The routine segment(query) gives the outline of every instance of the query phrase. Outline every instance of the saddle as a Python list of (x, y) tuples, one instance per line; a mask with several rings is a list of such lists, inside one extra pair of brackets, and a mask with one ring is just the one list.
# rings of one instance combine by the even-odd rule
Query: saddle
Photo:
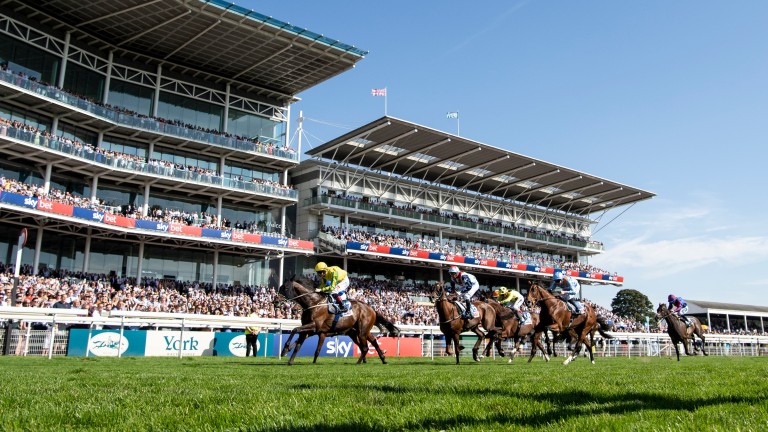
[[(453, 302), (457, 307), (462, 315), (464, 314), (465, 310), (465, 306), (463, 302), (464, 301), (454, 300)], [(479, 312), (477, 308), (474, 304), (470, 304), (470, 312), (473, 318), (478, 318), (479, 316)]]

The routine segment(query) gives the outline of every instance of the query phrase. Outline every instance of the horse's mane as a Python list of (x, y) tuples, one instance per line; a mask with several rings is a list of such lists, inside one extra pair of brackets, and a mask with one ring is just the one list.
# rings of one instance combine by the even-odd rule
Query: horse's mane
[(306, 288), (311, 291), (314, 290), (315, 286), (315, 282), (313, 280), (306, 276), (296, 275), (291, 280), (300, 284)]

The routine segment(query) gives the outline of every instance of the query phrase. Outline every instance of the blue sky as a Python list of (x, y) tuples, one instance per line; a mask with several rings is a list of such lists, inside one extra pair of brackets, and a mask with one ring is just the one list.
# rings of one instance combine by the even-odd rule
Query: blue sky
[[(375, 4), (356, 1), (239, 1), (235, 3), (370, 52), (355, 68), (297, 96), (303, 100), (293, 106), (294, 120), (302, 109), (306, 118), (303, 148), (313, 147), (384, 115), (384, 98), (371, 96), (370, 89), (388, 87), (388, 115), (456, 134), (458, 122), (446, 118), (447, 111), (459, 111), (461, 136), (657, 193), (654, 199), (614, 210), (602, 216), (593, 237), (605, 244), (606, 252), (591, 259), (591, 263), (626, 276), (625, 288), (640, 290), (656, 304), (672, 293), (691, 299), (768, 306), (768, 283), (763, 275), (768, 260), (767, 203), (768, 71), (768, 2), (660, 1), (486, 1), (474, 4), (463, 1), (391, 1)], [(596, 286), (584, 288), (584, 296), (608, 306), (618, 290), (611, 286)]]

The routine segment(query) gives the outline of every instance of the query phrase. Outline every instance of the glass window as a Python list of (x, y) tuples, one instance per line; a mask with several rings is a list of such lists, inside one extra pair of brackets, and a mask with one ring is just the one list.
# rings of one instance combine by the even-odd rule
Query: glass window
[(72, 62), (68, 62), (66, 67), (64, 83), (64, 89), (69, 92), (74, 94), (97, 102), (101, 102), (103, 98), (105, 75), (86, 68)]
[(0, 105), (0, 116), (12, 121), (18, 121), (44, 131), (50, 130), (52, 122), (49, 118), (40, 115), (17, 107), (4, 106)]
[(178, 121), (185, 125), (191, 125), (199, 129), (212, 131), (217, 133), (222, 130), (222, 123), (224, 107), (207, 102), (165, 92), (160, 92), (157, 116), (167, 120)]
[(147, 154), (147, 149), (144, 145), (125, 140), (117, 137), (109, 136), (104, 136), (100, 147), (112, 151), (124, 154), (138, 156), (145, 159)]
[(126, 109), (133, 112), (149, 116), (152, 114), (152, 109), (154, 94), (154, 89), (126, 81), (111, 79), (108, 100), (109, 105)]
[(0, 64), (7, 65), (9, 70), (15, 73), (21, 72), (42, 82), (47, 84), (56, 83), (58, 74), (60, 59), (54, 55), (0, 33)]
[(98, 141), (98, 135), (92, 131), (81, 127), (60, 122), (58, 126), (58, 131), (57, 135), (72, 139), (73, 140), (79, 141), (84, 144), (88, 144), (95, 147)]
[(198, 156), (186, 153), (178, 152), (171, 152), (166, 149), (155, 147), (150, 159), (167, 161), (187, 167), (194, 167), (212, 171), (218, 174), (218, 163), (212, 159), (203, 159)]
[(242, 180), (249, 182), (255, 180), (261, 180), (270, 181), (282, 184), (281, 179), (281, 172), (262, 171), (254, 168), (256, 167), (226, 163), (224, 168), (223, 177), (234, 179), (240, 179), (242, 176)]
[(242, 138), (251, 139), (257, 139), (264, 142), (270, 142), (279, 145), (285, 145), (285, 123), (280, 121), (275, 121), (268, 118), (238, 110), (230, 109), (228, 121), (227, 132)]

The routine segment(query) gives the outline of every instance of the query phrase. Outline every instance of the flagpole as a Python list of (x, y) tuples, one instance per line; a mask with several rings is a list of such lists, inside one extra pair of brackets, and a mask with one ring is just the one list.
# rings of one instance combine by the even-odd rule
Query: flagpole
[(388, 96), (387, 87), (384, 88), (385, 111), (385, 118), (387, 115), (387, 100)]
[(460, 136), (460, 119), (459, 112), (457, 111), (450, 111), (446, 113), (447, 118), (452, 119), (456, 119), (457, 123), (457, 136)]

